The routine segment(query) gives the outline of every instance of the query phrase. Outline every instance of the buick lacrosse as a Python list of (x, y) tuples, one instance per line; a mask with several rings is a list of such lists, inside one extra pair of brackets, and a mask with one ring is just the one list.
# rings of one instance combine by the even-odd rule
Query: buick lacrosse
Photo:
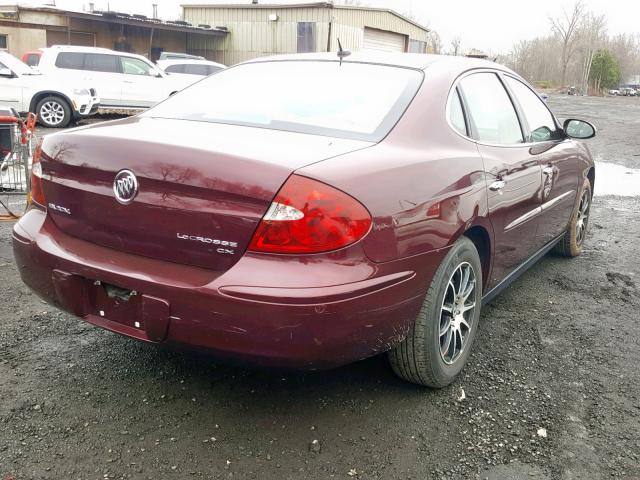
[(24, 282), (45, 300), (97, 326), (147, 342), (189, 346), (254, 365), (313, 370), (335, 367), (386, 352), (395, 373), (408, 381), (436, 388), (452, 383), (467, 361), (479, 324), (481, 307), (550, 250), (569, 257), (580, 255), (587, 230), (595, 173), (592, 157), (581, 140), (595, 136), (593, 125), (571, 118), (561, 124), (525, 80), (499, 64), (466, 58), (407, 54), (359, 55), (312, 54), (257, 59), (210, 76), (138, 116), (51, 134), (38, 147), (33, 164), (31, 209), (13, 228), (14, 256)]

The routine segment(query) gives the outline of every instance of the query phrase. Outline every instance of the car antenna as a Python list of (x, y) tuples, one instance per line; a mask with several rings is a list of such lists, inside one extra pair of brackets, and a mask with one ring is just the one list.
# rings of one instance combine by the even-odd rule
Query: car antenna
[(342, 64), (343, 59), (351, 55), (351, 52), (347, 50), (343, 50), (339, 37), (337, 40), (338, 42), (339, 50), (337, 54), (340, 60), (340, 67)]

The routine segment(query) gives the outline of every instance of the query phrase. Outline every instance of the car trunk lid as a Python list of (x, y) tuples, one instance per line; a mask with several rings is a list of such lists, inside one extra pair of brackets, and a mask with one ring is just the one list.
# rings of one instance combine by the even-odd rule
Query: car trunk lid
[[(366, 142), (255, 128), (177, 120), (136, 118), (62, 132), (45, 138), (42, 148), (43, 186), (50, 217), (63, 232), (100, 245), (135, 254), (223, 271), (231, 267), (245, 251), (259, 222), (279, 189), (293, 171), (304, 166), (369, 146)], [(130, 204), (119, 204), (114, 195), (114, 179), (124, 169), (134, 173), (138, 183), (138, 194)]]

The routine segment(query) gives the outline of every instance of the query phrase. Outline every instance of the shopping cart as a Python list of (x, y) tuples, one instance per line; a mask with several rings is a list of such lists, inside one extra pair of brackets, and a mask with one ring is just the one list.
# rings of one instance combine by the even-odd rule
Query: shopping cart
[(15, 219), (20, 217), (27, 207), (30, 188), (30, 175), (33, 140), (36, 118), (35, 114), (29, 113), (25, 119), (21, 118), (14, 109), (0, 107), (0, 220)]

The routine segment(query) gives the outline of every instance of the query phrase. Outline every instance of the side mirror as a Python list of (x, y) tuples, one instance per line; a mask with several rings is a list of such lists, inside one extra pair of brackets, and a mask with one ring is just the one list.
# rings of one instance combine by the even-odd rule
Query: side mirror
[(4, 67), (5, 68), (0, 68), (0, 77), (14, 78), (14, 73), (8, 68)]
[(573, 119), (569, 119), (564, 122), (564, 130), (566, 135), (571, 138), (583, 140), (590, 139), (596, 136), (596, 128), (591, 123), (581, 120)]

